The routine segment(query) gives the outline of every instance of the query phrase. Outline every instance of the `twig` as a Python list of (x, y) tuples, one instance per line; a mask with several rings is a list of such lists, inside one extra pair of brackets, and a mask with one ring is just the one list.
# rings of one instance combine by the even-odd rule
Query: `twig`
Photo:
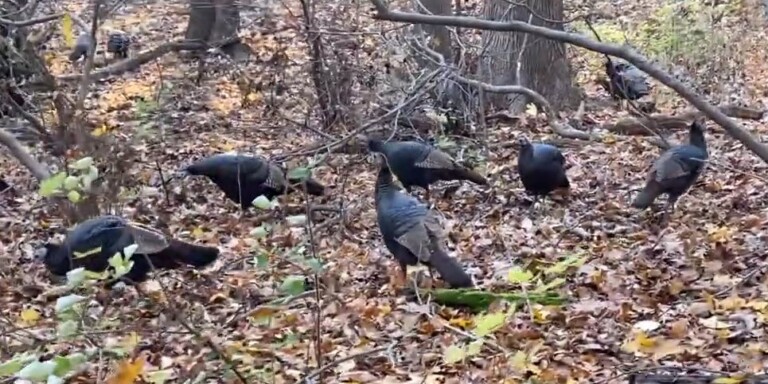
[(171, 205), (170, 201), (169, 192), (167, 186), (167, 182), (164, 176), (162, 169), (160, 165), (159, 160), (155, 159), (155, 164), (158, 171), (165, 197), (166, 203), (169, 207)]
[(38, 181), (42, 181), (51, 176), (47, 169), (28, 152), (15, 137), (5, 130), (0, 128), (0, 143), (8, 148), (11, 155), (15, 158), (24, 166), (29, 170)]
[(350, 355), (344, 357), (333, 361), (325, 365), (310, 373), (303, 379), (303, 383), (307, 384), (311, 383), (314, 378), (321, 375), (323, 372), (328, 370), (338, 365), (347, 361), (361, 357), (367, 356), (381, 352), (390, 351), (398, 344), (398, 340), (388, 345), (380, 347)]

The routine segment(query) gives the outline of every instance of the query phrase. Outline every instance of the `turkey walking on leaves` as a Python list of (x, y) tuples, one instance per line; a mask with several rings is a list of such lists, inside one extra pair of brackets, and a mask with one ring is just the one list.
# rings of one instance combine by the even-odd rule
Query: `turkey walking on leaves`
[(122, 277), (129, 282), (141, 282), (147, 279), (147, 275), (153, 269), (174, 269), (187, 265), (197, 268), (201, 268), (215, 261), (219, 254), (218, 248), (192, 244), (166, 237), (159, 231), (127, 220), (119, 216), (104, 215), (81, 222), (70, 232), (61, 244), (46, 243), (43, 261), (49, 271), (56, 276), (65, 276), (68, 271), (81, 267), (94, 272), (101, 272), (109, 268), (109, 259), (125, 248), (133, 244), (138, 246), (131, 258), (134, 264), (129, 272)]
[(375, 188), (375, 201), (378, 225), (387, 248), (393, 255), (399, 264), (405, 278), (407, 265), (415, 265), (420, 262), (438, 271), (442, 279), (454, 288), (473, 287), (472, 280), (457, 261), (447, 254), (444, 247), (445, 238), (436, 213), (428, 209), (427, 205), (421, 203), (414, 197), (404, 193), (393, 182), (392, 174), (385, 161), (382, 161)]
[(107, 52), (112, 53), (116, 57), (127, 58), (131, 43), (130, 37), (124, 32), (115, 31), (109, 34), (107, 41)]
[(441, 180), (468, 180), (476, 184), (487, 185), (487, 180), (478, 173), (459, 164), (444, 152), (425, 144), (413, 141), (398, 141), (385, 142), (373, 139), (369, 139), (367, 144), (370, 151), (383, 154), (391, 170), (409, 193), (412, 191), (412, 186), (418, 186), (426, 190), (426, 199), (429, 200), (429, 185)]
[[(284, 171), (278, 166), (258, 157), (228, 154), (218, 154), (200, 160), (184, 168), (183, 174), (191, 176), (206, 176), (218, 186), (230, 200), (238, 204), (244, 209), (248, 209), (256, 198), (262, 195), (271, 200), (275, 197), (294, 190), (294, 184), (302, 184), (302, 180), (287, 180)], [(325, 187), (314, 179), (310, 178), (303, 182), (306, 186), (307, 193), (311, 195), (320, 196), (324, 194)]]
[(70, 53), (69, 58), (70, 61), (74, 62), (78, 60), (82, 57), (87, 57), (90, 47), (94, 43), (93, 39), (89, 33), (82, 33), (77, 38), (72, 52)]
[(523, 137), (518, 140), (519, 149), (517, 169), (526, 192), (534, 196), (534, 205), (540, 196), (545, 196), (556, 189), (561, 188), (570, 188), (570, 184), (565, 171), (565, 158), (557, 147), (548, 144), (540, 143), (532, 143)]
[(648, 175), (645, 187), (633, 201), (632, 206), (639, 209), (644, 209), (652, 205), (656, 198), (663, 194), (668, 194), (668, 200), (664, 210), (664, 222), (668, 218), (669, 212), (674, 206), (679, 197), (689, 189), (695, 182), (703, 169), (708, 156), (707, 146), (704, 132), (705, 128), (702, 123), (695, 121), (690, 125), (689, 134), (689, 144), (673, 146), (664, 152), (654, 163)]
[(615, 62), (606, 56), (605, 70), (610, 82), (610, 90), (614, 98), (628, 100), (636, 100), (649, 94), (649, 87), (646, 75), (632, 64), (621, 62)]

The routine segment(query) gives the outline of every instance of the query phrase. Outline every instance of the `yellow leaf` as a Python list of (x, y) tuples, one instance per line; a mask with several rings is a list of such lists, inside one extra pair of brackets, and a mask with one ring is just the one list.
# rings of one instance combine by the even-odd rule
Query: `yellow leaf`
[(270, 306), (264, 305), (258, 307), (250, 312), (249, 316), (257, 320), (266, 319), (272, 317), (281, 311), (281, 308), (276, 306)]
[(450, 345), (444, 352), (444, 362), (447, 364), (451, 364), (459, 362), (463, 360), (466, 356), (465, 349), (461, 347), (454, 345)]
[(606, 134), (603, 138), (603, 142), (606, 144), (613, 144), (617, 141), (615, 136), (611, 134)]
[(521, 351), (517, 351), (509, 360), (510, 365), (514, 371), (520, 374), (524, 374), (527, 369), (527, 355)]
[(708, 234), (710, 241), (717, 243), (723, 243), (727, 242), (736, 231), (737, 229), (726, 226), (721, 226), (723, 227), (711, 228), (708, 230)]
[(539, 113), (535, 104), (529, 103), (526, 107), (525, 113), (531, 116), (535, 116)]
[(453, 318), (449, 320), (449, 324), (460, 328), (465, 329), (471, 326), (472, 326), (473, 322), (472, 319), (462, 318)]
[(203, 229), (200, 227), (195, 227), (192, 232), (192, 236), (196, 238), (196, 239), (200, 239), (203, 237), (204, 233)]
[(638, 352), (649, 353), (653, 352), (652, 350), (657, 344), (655, 339), (648, 337), (645, 332), (640, 331), (635, 333), (633, 338), (625, 343), (622, 348), (628, 352)]
[(21, 321), (26, 324), (30, 325), (34, 325), (40, 318), (41, 317), (40, 313), (35, 310), (36, 309), (26, 309), (22, 311), (21, 310), (20, 317)]
[(95, 137), (99, 137), (109, 132), (109, 128), (106, 124), (102, 124), (101, 126), (91, 131), (91, 135)]
[(475, 332), (479, 337), (483, 337), (492, 333), (498, 329), (503, 326), (506, 320), (506, 313), (500, 312), (496, 313), (481, 315), (476, 318), (476, 323)]
[(552, 312), (545, 309), (541, 306), (537, 306), (532, 309), (532, 310), (534, 317), (533, 321), (539, 324), (545, 324), (550, 322), (551, 321), (547, 318), (551, 313)]
[(67, 13), (62, 18), (61, 22), (62, 34), (66, 43), (68, 47), (74, 47), (75, 41), (73, 29), (71, 16)]
[(514, 267), (509, 270), (508, 275), (508, 281), (514, 284), (522, 284), (530, 282), (533, 278), (533, 274), (530, 271), (524, 270), (519, 267)]
[(120, 362), (117, 370), (114, 375), (110, 377), (107, 381), (108, 384), (134, 384), (143, 371), (145, 361), (143, 356), (138, 357), (132, 362), (128, 360), (124, 360)]
[(725, 377), (717, 378), (711, 381), (712, 384), (737, 384), (742, 383), (744, 379), (743, 376), (736, 376), (734, 377)]

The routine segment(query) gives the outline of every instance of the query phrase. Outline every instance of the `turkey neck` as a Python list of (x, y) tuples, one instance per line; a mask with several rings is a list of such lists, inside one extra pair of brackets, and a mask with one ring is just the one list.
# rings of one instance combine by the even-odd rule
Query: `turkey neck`
[(690, 130), (689, 137), (689, 141), (690, 145), (692, 145), (704, 150), (705, 153), (707, 153), (707, 145), (702, 128), (697, 123), (693, 123)]
[(368, 147), (370, 151), (383, 153), (385, 148), (384, 149), (385, 146), (383, 141), (374, 139), (370, 139), (368, 143)]
[(388, 167), (382, 166), (378, 174), (376, 183), (375, 194), (377, 201), (380, 196), (392, 194), (400, 189), (393, 183), (392, 175)]
[(533, 146), (531, 143), (527, 143), (523, 145), (522, 145), (520, 149), (519, 156), (520, 159), (529, 159), (533, 157)]

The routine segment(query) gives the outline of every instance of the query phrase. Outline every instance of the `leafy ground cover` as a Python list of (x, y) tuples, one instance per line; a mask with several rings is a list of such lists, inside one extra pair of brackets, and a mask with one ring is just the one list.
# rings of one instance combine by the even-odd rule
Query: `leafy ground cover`
[[(93, 300), (86, 300), (86, 327), (63, 337), (52, 285), (41, 266), (32, 262), (32, 251), (62, 222), (39, 195), (27, 172), (6, 157), (0, 158), (5, 177), (21, 194), (1, 196), (4, 206), (0, 279), (0, 338), (5, 362), (13, 351), (40, 348), (48, 357), (81, 351), (105, 351), (89, 357), (76, 382), (92, 382), (98, 377), (126, 384), (141, 375), (146, 382), (247, 377), (249, 382), (294, 382), (335, 361), (322, 373), (328, 382), (433, 383), (523, 381), (606, 382), (634, 370), (664, 365), (751, 374), (765, 370), (765, 323), (768, 310), (765, 275), (767, 207), (766, 165), (717, 127), (707, 125), (711, 164), (693, 190), (680, 201), (669, 226), (663, 229), (652, 212), (637, 213), (627, 206), (659, 149), (639, 138), (608, 134), (602, 142), (559, 141), (568, 159), (572, 193), (529, 211), (515, 173), (516, 151), (510, 144), (520, 135), (554, 140), (542, 116), (527, 113), (521, 126), (492, 126), (486, 169), (493, 186), (485, 190), (463, 184), (449, 199), (439, 199), (437, 208), (447, 217), (452, 249), (483, 287), (523, 286), (531, 277), (514, 266), (537, 273), (565, 259), (579, 258), (580, 264), (559, 274), (565, 283), (556, 290), (570, 299), (566, 305), (524, 304), (494, 308), (493, 315), (479, 317), (461, 310), (434, 307), (393, 294), (390, 281), (396, 270), (377, 232), (373, 202), (374, 167), (359, 155), (331, 154), (313, 174), (334, 191), (312, 203), (346, 207), (346, 220), (313, 228), (314, 251), (304, 243), (310, 237), (306, 228), (270, 223), (259, 213), (243, 214), (206, 180), (168, 182), (168, 200), (157, 167), (167, 176), (195, 157), (232, 150), (274, 155), (298, 151), (325, 139), (303, 125), (314, 98), (297, 4), (280, 3), (244, 9), (244, 39), (256, 51), (256, 62), (239, 68), (263, 88), (245, 96), (249, 105), (243, 108), (238, 79), (221, 63), (198, 88), (192, 81), (196, 65), (171, 54), (136, 71), (96, 84), (86, 102), (95, 135), (113, 135), (138, 153), (120, 197), (120, 212), (134, 220), (159, 226), (179, 237), (220, 246), (223, 257), (205, 272), (173, 272), (145, 285), (142, 295), (131, 289), (111, 293), (95, 290)], [(723, 63), (714, 69), (691, 61), (691, 77), (725, 99), (733, 94), (750, 105), (764, 105), (767, 92), (765, 49), (752, 49), (765, 41), (765, 28), (750, 28), (756, 21), (735, 4), (718, 33), (731, 45), (705, 63)], [(186, 3), (161, 3), (127, 6), (103, 26), (140, 33), (141, 47), (150, 47), (183, 34)], [(597, 8), (619, 16), (620, 25), (602, 26), (605, 31), (663, 18), (663, 4), (646, 1), (627, 4), (568, 4), (574, 9)], [(381, 76), (384, 57), (377, 57), (375, 32), (396, 27), (372, 22), (360, 8), (349, 23), (364, 54), (358, 63), (370, 60), (372, 75)], [(591, 81), (596, 55), (573, 50), (577, 77), (591, 99), (608, 98)], [(323, 260), (322, 282), (328, 287), (318, 307), (315, 294), (299, 294), (303, 273), (313, 268), (312, 259)], [(67, 60), (64, 43), (45, 54), (52, 72), (64, 75), (76, 71)], [(596, 121), (615, 121), (624, 113), (610, 106), (586, 112)], [(466, 149), (454, 154), (482, 152), (482, 143), (448, 137), (443, 140)], [(741, 122), (761, 138), (766, 134), (765, 119)], [(668, 94), (659, 107), (670, 113), (685, 107)], [(301, 195), (285, 197), (281, 205), (303, 207)], [(308, 164), (320, 155), (290, 158), (293, 166)], [(671, 43), (649, 50), (671, 53)], [(295, 293), (287, 303), (270, 301)], [(692, 57), (686, 50), (670, 57)], [(337, 11), (330, 5), (320, 17)]]

